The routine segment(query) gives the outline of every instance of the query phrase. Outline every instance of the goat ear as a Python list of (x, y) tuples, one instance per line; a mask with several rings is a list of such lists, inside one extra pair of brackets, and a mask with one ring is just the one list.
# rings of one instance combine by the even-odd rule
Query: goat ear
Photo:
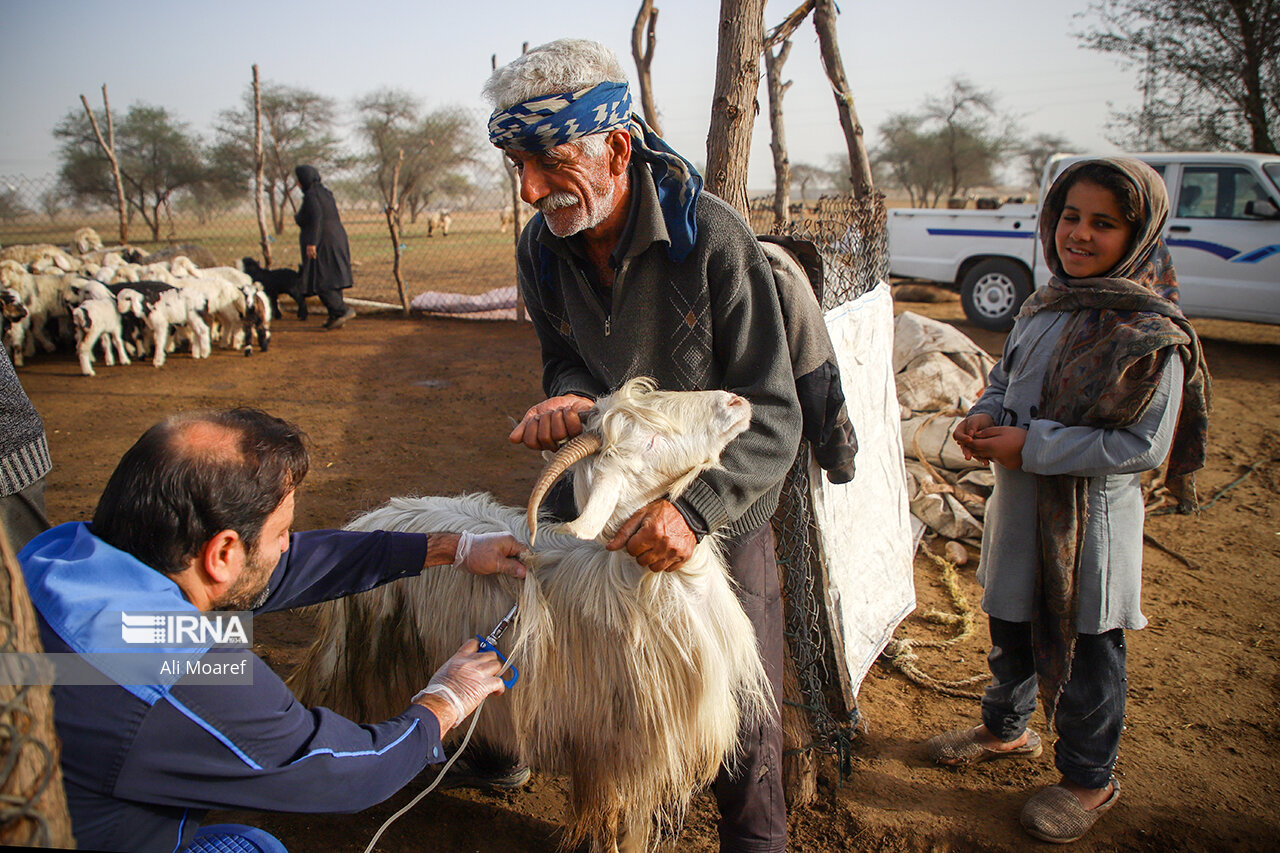
[(624, 479), (620, 472), (598, 470), (590, 485), (590, 495), (578, 518), (564, 526), (564, 531), (584, 540), (593, 540), (599, 536), (615, 511), (623, 489)]

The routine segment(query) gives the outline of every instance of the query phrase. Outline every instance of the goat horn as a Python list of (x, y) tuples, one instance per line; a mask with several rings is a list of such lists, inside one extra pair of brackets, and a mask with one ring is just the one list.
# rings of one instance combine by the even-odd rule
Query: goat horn
[(539, 477), (533, 489), (527, 508), (527, 519), (530, 532), (530, 545), (532, 546), (536, 537), (538, 508), (546, 493), (571, 465), (599, 451), (602, 445), (602, 440), (599, 435), (592, 433), (582, 433), (565, 443), (548, 462)]

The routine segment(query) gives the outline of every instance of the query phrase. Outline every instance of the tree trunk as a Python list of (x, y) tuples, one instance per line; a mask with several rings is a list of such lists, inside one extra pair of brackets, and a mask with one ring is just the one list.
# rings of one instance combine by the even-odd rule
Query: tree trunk
[(255, 204), (263, 262), (265, 268), (272, 268), (272, 257), (270, 241), (268, 235), (264, 195), (264, 159), (262, 143), (262, 127), (261, 92), (258, 65), (252, 65), (255, 121)]
[(720, 25), (716, 78), (707, 145), (707, 165), (706, 188), (734, 207), (745, 217), (749, 216), (747, 183), (752, 125), (755, 118), (760, 56), (763, 43), (763, 0), (721, 0)]
[[(52, 697), (49, 685), (28, 685), (0, 685), (0, 751), (4, 757), (5, 776), (0, 781), (0, 798), (4, 803), (5, 818), (0, 827), (0, 844), (17, 846), (75, 848), (60, 767), (60, 743), (54, 730)], [(2, 525), (0, 526), (0, 616), (8, 629), (3, 651), (11, 653), (37, 654), (42, 652), (35, 613), (19, 566)]]
[(396, 282), (403, 313), (407, 315), (409, 311), (409, 307), (401, 270), (401, 255), (400, 214), (398, 200), (398, 181), (401, 165), (403, 161), (403, 150), (400, 150), (393, 172), (390, 199), (385, 211), (393, 247), (393, 276)]
[[(523, 227), (519, 180), (513, 167), (503, 154), (502, 159), (502, 165), (507, 174), (511, 192), (513, 235), (513, 244), (518, 254), (519, 241)], [(526, 318), (525, 306), (521, 289), (517, 284), (516, 293), (516, 316), (517, 322), (523, 322)], [(496, 71), (496, 54), (491, 54), (491, 67)], [(528, 42), (524, 42), (522, 46), (522, 54), (528, 53)]]
[(80, 96), (98, 143), (107, 157), (111, 166), (116, 190), (117, 206), (119, 220), (120, 242), (123, 246), (128, 244), (128, 219), (121, 175), (114, 147), (114, 129), (106, 85), (104, 84), (102, 89), (108, 132), (106, 141), (104, 140), (95, 117), (84, 95)]
[(788, 57), (792, 43), (787, 39), (781, 43), (776, 54), (767, 46), (764, 51), (771, 132), (771, 146), (775, 175), (774, 212), (773, 233), (782, 233), (789, 221), (789, 192), (791, 176), (783, 119), (782, 100), (791, 82), (782, 83), (782, 68)]
[(865, 144), (864, 131), (858, 119), (837, 43), (835, 23), (835, 0), (817, 0), (814, 15), (814, 21), (824, 65), (835, 97), (841, 126), (844, 131), (850, 164), (851, 191), (854, 197), (860, 199), (870, 196), (874, 190), (870, 164)]
[[(632, 30), (632, 54), (638, 70), (638, 82), (641, 98), (642, 109), (645, 120), (655, 133), (661, 136), (661, 130), (658, 120), (652, 92), (651, 73), (651, 66), (656, 45), (656, 22), (659, 10), (653, 7), (653, 0), (643, 0)], [(643, 47), (641, 34), (647, 31)]]

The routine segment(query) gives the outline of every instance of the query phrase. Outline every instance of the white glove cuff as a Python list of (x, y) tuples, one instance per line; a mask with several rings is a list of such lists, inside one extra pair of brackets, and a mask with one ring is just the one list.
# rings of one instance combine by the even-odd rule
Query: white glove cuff
[(476, 537), (469, 532), (464, 531), (460, 534), (453, 564), (453, 568), (458, 569), (463, 569), (470, 552), (473, 541)]
[(415, 694), (411, 701), (415, 702), (422, 697), (428, 694), (436, 694), (442, 696), (450, 705), (455, 713), (456, 721), (461, 721), (466, 715), (465, 709), (458, 697), (447, 685), (441, 683), (431, 684), (431, 685)]

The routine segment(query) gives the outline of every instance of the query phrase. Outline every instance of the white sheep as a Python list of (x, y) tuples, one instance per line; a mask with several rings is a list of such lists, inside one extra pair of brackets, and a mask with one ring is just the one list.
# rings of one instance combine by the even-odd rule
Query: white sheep
[(196, 359), (208, 357), (211, 353), (210, 331), (201, 314), (206, 304), (203, 295), (196, 292), (179, 289), (170, 289), (158, 292), (153, 296), (131, 288), (124, 288), (117, 295), (117, 307), (121, 315), (131, 314), (141, 319), (149, 329), (154, 343), (153, 365), (157, 367), (162, 367), (165, 361), (171, 326), (186, 334), (190, 341), (192, 357)]
[[(37, 342), (45, 350), (51, 352), (57, 349), (56, 341), (49, 335), (46, 326), (51, 319), (60, 323), (68, 320), (67, 307), (63, 297), (63, 275), (32, 274), (20, 265), (11, 261), (0, 262), (0, 287), (12, 288), (19, 293), (28, 313), (23, 320), (23, 356), (33, 356)], [(15, 365), (21, 366), (22, 362), (15, 358)]]
[(678, 827), (694, 792), (712, 781), (723, 761), (733, 761), (740, 726), (755, 724), (772, 712), (772, 699), (750, 622), (740, 606), (715, 537), (704, 537), (680, 572), (652, 573), (623, 551), (607, 551), (603, 544), (635, 510), (660, 496), (674, 497), (702, 471), (717, 464), (722, 449), (749, 426), (750, 404), (727, 391), (657, 392), (645, 381), (632, 381), (583, 416), (585, 433), (562, 448), (541, 477), (526, 512), (498, 505), (486, 496), (396, 499), (350, 524), (353, 529), (506, 531), (527, 542), (534, 539), (528, 520), (551, 481), (572, 466), (581, 515), (573, 523), (541, 532), (524, 584), (506, 576), (478, 577), (459, 572), (435, 571), (322, 606), (319, 638), (291, 680), (302, 700), (370, 720), (399, 711), (434, 662), (445, 660), (463, 637), (485, 633), (519, 600), (517, 626), (499, 644), (522, 674), (514, 689), (486, 704), (476, 735), (541, 770), (570, 776), (571, 844), (589, 838), (595, 850), (646, 850), (654, 826)]
[(26, 328), (22, 321), (27, 317), (28, 312), (19, 292), (11, 287), (0, 288), (0, 340), (3, 344), (15, 366), (23, 366), (24, 339)]
[(72, 310), (72, 316), (76, 337), (76, 348), (82, 374), (89, 376), (96, 375), (93, 366), (93, 346), (101, 340), (104, 355), (104, 360), (108, 366), (114, 365), (116, 360), (113, 354), (113, 348), (118, 355), (120, 364), (125, 365), (131, 363), (124, 349), (122, 319), (115, 300), (109, 299), (87, 299)]
[(101, 250), (104, 244), (95, 229), (88, 226), (78, 228), (73, 237), (74, 248), (82, 256), (91, 252)]

